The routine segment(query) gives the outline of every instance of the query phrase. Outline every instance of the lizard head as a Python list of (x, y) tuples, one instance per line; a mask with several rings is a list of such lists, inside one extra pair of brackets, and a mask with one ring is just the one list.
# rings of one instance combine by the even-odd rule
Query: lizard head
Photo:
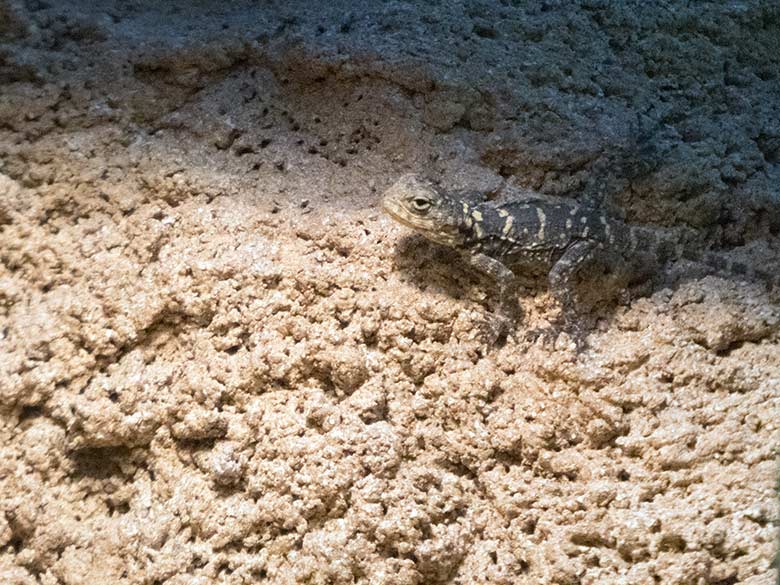
[(397, 182), (386, 191), (383, 200), (383, 207), (386, 213), (400, 223), (417, 231), (432, 241), (450, 246), (457, 246), (462, 243), (463, 238), (460, 232), (461, 218), (464, 206), (459, 202), (437, 190), (433, 185), (411, 174), (402, 176)]

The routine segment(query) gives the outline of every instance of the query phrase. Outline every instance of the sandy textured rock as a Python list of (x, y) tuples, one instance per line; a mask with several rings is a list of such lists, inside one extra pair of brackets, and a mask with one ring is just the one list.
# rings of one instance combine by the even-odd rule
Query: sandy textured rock
[(780, 127), (778, 123), (780, 10), (769, 0), (656, 4), (640, 2), (330, 2), (49, 2), (0, 1), (0, 582), (18, 584), (150, 583), (409, 584), (774, 584), (776, 579), (778, 422), (780, 418), (780, 306), (777, 291), (739, 275), (715, 274), (695, 258), (676, 261), (643, 287), (613, 294), (601, 281), (585, 283), (581, 321), (590, 334), (581, 350), (566, 335), (538, 336), (554, 329), (558, 310), (544, 286), (522, 280), (519, 320), (505, 342), (495, 342), (496, 291), (450, 252), (422, 241), (381, 214), (378, 197), (402, 172), (424, 173), (446, 188), (506, 200), (528, 195), (575, 198), (660, 229), (675, 229), (704, 250), (770, 274), (780, 272)]

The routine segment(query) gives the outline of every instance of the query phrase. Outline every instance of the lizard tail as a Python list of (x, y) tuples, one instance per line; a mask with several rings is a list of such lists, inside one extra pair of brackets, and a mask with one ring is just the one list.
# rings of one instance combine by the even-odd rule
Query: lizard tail
[(703, 254), (699, 260), (703, 262), (717, 273), (727, 274), (739, 277), (749, 281), (760, 282), (764, 283), (768, 289), (780, 288), (780, 275), (776, 271), (757, 268), (743, 262), (729, 258), (727, 254), (708, 251)]
[(650, 253), (660, 265), (667, 265), (675, 261), (684, 260), (706, 266), (710, 273), (726, 275), (746, 280), (765, 284), (767, 289), (780, 288), (780, 271), (771, 267), (767, 269), (736, 260), (730, 257), (727, 251), (720, 252), (708, 250), (703, 238), (693, 230), (684, 228), (656, 228), (636, 227), (636, 233), (631, 236), (631, 249), (634, 254)]
[(681, 230), (660, 228), (650, 228), (642, 226), (631, 226), (629, 234), (630, 238), (629, 249), (633, 256), (651, 255), (657, 263), (664, 264), (682, 258), (690, 258), (696, 246), (692, 239), (692, 235)]

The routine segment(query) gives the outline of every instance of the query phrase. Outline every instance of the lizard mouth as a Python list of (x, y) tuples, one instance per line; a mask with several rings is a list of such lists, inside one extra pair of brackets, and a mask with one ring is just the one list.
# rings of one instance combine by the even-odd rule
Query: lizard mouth
[(408, 227), (415, 227), (408, 222), (402, 206), (398, 204), (398, 202), (390, 198), (384, 198), (382, 206), (384, 211), (394, 219)]
[(437, 229), (436, 223), (433, 219), (412, 214), (403, 205), (391, 198), (386, 198), (383, 202), (382, 207), (386, 213), (399, 223), (420, 233), (429, 240), (442, 244), (450, 246), (456, 245), (456, 237), (448, 227), (442, 226)]
[(405, 226), (416, 230), (427, 231), (430, 229), (430, 221), (422, 217), (413, 215), (401, 204), (393, 198), (388, 197), (383, 200), (382, 206), (385, 212), (395, 220)]

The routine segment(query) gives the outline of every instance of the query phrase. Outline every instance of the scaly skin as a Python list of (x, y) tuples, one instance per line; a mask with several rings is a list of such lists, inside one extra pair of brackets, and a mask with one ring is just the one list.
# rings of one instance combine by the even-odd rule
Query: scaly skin
[(515, 202), (503, 205), (484, 203), (474, 205), (442, 192), (429, 183), (411, 175), (404, 175), (384, 194), (383, 205), (386, 212), (397, 221), (419, 232), (427, 238), (458, 250), (471, 265), (495, 279), (500, 286), (502, 305), (516, 271), (547, 274), (551, 291), (561, 304), (565, 316), (574, 307), (573, 280), (577, 274), (598, 259), (612, 266), (644, 246), (649, 246), (648, 234), (632, 228), (593, 209), (573, 204), (555, 204), (537, 201)]
[(618, 282), (646, 279), (654, 275), (661, 264), (677, 257), (703, 262), (716, 272), (765, 284), (770, 289), (780, 287), (780, 275), (771, 269), (756, 269), (712, 253), (701, 253), (695, 239), (688, 241), (683, 228), (653, 229), (642, 226), (630, 226), (597, 210), (572, 203), (550, 203), (539, 201), (521, 201), (498, 205), (489, 202), (474, 204), (439, 190), (431, 184), (412, 175), (404, 175), (384, 194), (383, 207), (390, 216), (431, 240), (458, 250), (470, 265), (495, 279), (500, 289), (499, 317), (508, 323), (507, 292), (517, 273), (547, 275), (551, 292), (561, 305), (562, 316), (575, 334), (581, 333), (579, 325), (571, 320), (575, 306), (574, 282), (578, 274), (587, 274), (597, 267), (609, 269), (612, 275), (604, 287), (607, 291)]

